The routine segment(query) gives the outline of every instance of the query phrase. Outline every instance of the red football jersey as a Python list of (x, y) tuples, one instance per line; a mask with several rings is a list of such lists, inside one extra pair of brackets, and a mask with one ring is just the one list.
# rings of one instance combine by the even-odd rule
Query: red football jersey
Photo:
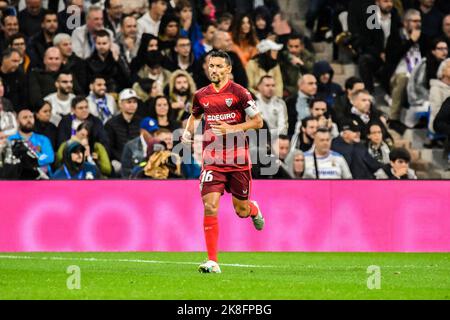
[(203, 168), (206, 170), (214, 170), (224, 172), (249, 170), (251, 166), (247, 140), (245, 132), (230, 134), (223, 136), (216, 136), (212, 131), (210, 126), (218, 120), (225, 122), (231, 125), (246, 122), (246, 115), (250, 109), (252, 114), (257, 114), (256, 105), (249, 91), (230, 80), (220, 91), (216, 91), (212, 84), (198, 90), (194, 96), (192, 113), (195, 117), (204, 113), (205, 124), (203, 138)]

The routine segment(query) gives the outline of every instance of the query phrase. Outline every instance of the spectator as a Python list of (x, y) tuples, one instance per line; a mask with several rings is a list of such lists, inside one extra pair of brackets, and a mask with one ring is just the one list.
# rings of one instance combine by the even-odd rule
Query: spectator
[(141, 119), (140, 126), (140, 135), (137, 137), (129, 141), (125, 144), (121, 158), (122, 167), (121, 170), (121, 176), (124, 178), (129, 178), (132, 171), (134, 167), (139, 166), (141, 163), (146, 162), (148, 153), (147, 150), (148, 144), (154, 140), (153, 135), (159, 128), (155, 119), (148, 117)]
[(217, 21), (217, 29), (221, 31), (228, 32), (230, 32), (231, 27), (233, 20), (233, 16), (231, 13), (227, 12), (226, 12), (220, 16)]
[[(144, 104), (158, 96), (163, 94), (163, 93), (160, 89), (158, 83), (154, 80), (148, 78), (146, 79), (140, 79), (134, 84), (132, 88), (137, 94), (142, 103), (144, 103)], [(138, 109), (138, 114), (139, 112), (139, 107)]]
[(20, 54), (21, 58), (21, 61), (19, 69), (25, 74), (26, 74), (30, 71), (31, 59), (27, 53), (26, 36), (20, 33), (16, 33), (9, 38), (8, 45), (9, 48), (17, 50)]
[(87, 98), (89, 109), (90, 114), (100, 119), (102, 122), (104, 124), (115, 115), (119, 112), (118, 111), (115, 100), (113, 96), (107, 93), (106, 80), (103, 76), (94, 76), (90, 84), (90, 92)]
[(448, 56), (448, 50), (447, 43), (441, 39), (434, 39), (431, 45), (431, 48), (426, 57), (414, 68), (408, 81), (407, 89), (409, 106), (421, 106), (428, 103), (429, 98), (430, 80), (437, 78), (437, 73), (439, 66)]
[(441, 107), (434, 120), (433, 125), (435, 132), (446, 136), (447, 146), (446, 144), (445, 152), (447, 156), (448, 162), (448, 166), (447, 170), (450, 170), (450, 96), (444, 102)]
[(184, 156), (182, 159), (182, 170), (183, 176), (187, 179), (197, 179), (200, 177), (203, 160), (202, 162), (202, 154), (203, 134), (194, 134), (193, 142), (193, 146), (191, 155), (186, 162)]
[(120, 32), (116, 35), (116, 43), (119, 45), (121, 54), (126, 60), (129, 65), (137, 55), (141, 40), (138, 36), (137, 21), (135, 17), (131, 16), (123, 16), (120, 26), (121, 26)]
[(157, 83), (159, 91), (162, 91), (165, 86), (169, 83), (171, 73), (167, 69), (163, 68), (163, 62), (164, 58), (159, 51), (152, 51), (147, 53), (145, 63), (145, 65), (141, 67), (137, 74), (138, 78), (142, 79), (146, 79), (146, 78), (154, 80)]
[(413, 9), (409, 9), (405, 14), (403, 18), (403, 28), (392, 33), (387, 45), (386, 66), (386, 74), (390, 80), (390, 84), (392, 100), (390, 115), (390, 120), (389, 127), (403, 134), (405, 127), (400, 121), (401, 109), (405, 103), (405, 92), (410, 75), (415, 66), (419, 64), (422, 58), (422, 52), (425, 47), (421, 44), (423, 40), (420, 29), (421, 23), (420, 13)]
[(57, 127), (60, 121), (61, 121), (62, 117), (68, 115), (71, 111), (71, 103), (75, 96), (73, 93), (73, 77), (71, 74), (64, 71), (59, 73), (55, 82), (56, 92), (48, 95), (43, 99), (51, 104), (52, 108), (51, 122)]
[(66, 0), (66, 10), (58, 11), (58, 17), (59, 33), (67, 34), (71, 36), (74, 30), (75, 26), (69, 24), (68, 21), (74, 12), (78, 12), (81, 26), (86, 23), (86, 16), (84, 10), (84, 0)]
[(27, 48), (31, 61), (31, 67), (36, 67), (43, 68), (43, 61), (45, 53), (47, 49), (53, 46), (53, 41), (58, 29), (58, 25), (57, 14), (51, 11), (45, 11), (42, 17), (41, 25), (40, 26), (40, 30), (31, 37), (30, 36), (29, 43)]
[(443, 38), (446, 40), (447, 44), (447, 45), (450, 49), (450, 14), (447, 14), (444, 18), (443, 20), (442, 27)]
[(193, 51), (195, 60), (199, 59), (204, 55), (212, 50), (213, 50), (213, 41), (214, 35), (217, 29), (216, 24), (212, 22), (206, 22), (206, 23), (202, 25), (201, 29), (202, 35), (202, 39), (200, 39), (196, 42), (193, 45)]
[[(363, 23), (355, 30), (352, 29), (352, 22), (348, 23), (353, 37), (353, 47), (360, 53), (358, 64), (361, 76), (367, 90), (372, 93), (374, 90), (374, 75), (380, 80), (382, 87), (387, 92), (389, 92), (389, 78), (385, 74), (387, 47), (388, 39), (401, 28), (401, 23), (400, 18), (396, 10), (393, 6), (393, 0), (376, 0), (376, 24), (381, 28), (369, 28), (367, 22), (370, 17), (367, 15), (366, 11), (368, 4), (363, 8), (363, 12), (354, 13), (355, 17), (361, 15)], [(353, 18), (353, 14), (349, 11), (349, 19)]]
[(384, 165), (389, 163), (389, 157), (390, 149), (388, 145), (384, 140), (383, 125), (377, 122), (373, 122), (368, 125), (367, 142), (368, 152), (375, 160)]
[(421, 29), (426, 39), (433, 39), (438, 36), (441, 28), (444, 15), (439, 10), (435, 5), (435, 0), (419, 0), (419, 4), (418, 8), (420, 12), (422, 19), (422, 24)]
[(270, 131), (270, 136), (278, 136), (281, 134), (286, 135), (288, 131), (288, 121), (287, 108), (285, 102), (280, 98), (275, 96), (275, 81), (273, 77), (269, 75), (264, 75), (260, 80), (258, 84), (258, 92), (256, 95), (256, 104), (261, 113), (264, 120), (267, 124)]
[(365, 145), (363, 145), (360, 141), (361, 130), (358, 124), (355, 120), (351, 120), (343, 124), (341, 134), (340, 136), (333, 140), (331, 149), (343, 155), (350, 169), (353, 179), (374, 179), (374, 174), (381, 166), (369, 153)]
[(259, 6), (253, 11), (252, 15), (253, 17), (252, 22), (255, 27), (255, 32), (258, 40), (261, 41), (267, 38), (272, 31), (272, 25), (271, 27), (272, 19), (272, 15), (268, 8), (264, 6)]
[(179, 35), (180, 31), (179, 20), (177, 16), (170, 14), (165, 14), (162, 19), (159, 30), (158, 37), (158, 47), (164, 54), (169, 53), (171, 48), (172, 48), (176, 45), (176, 41)]
[(11, 103), (8, 99), (4, 98), (4, 88), (3, 81), (0, 77), (0, 132), (7, 137), (16, 133), (18, 127), (16, 119), (16, 115), (13, 107)]
[(158, 36), (161, 20), (165, 13), (168, 7), (168, 4), (166, 0), (149, 0), (149, 7), (148, 12), (141, 17), (138, 21), (138, 28), (140, 34), (146, 33), (150, 33), (156, 37)]
[(155, 138), (160, 141), (160, 143), (164, 146), (166, 150), (172, 151), (173, 147), (173, 134), (169, 129), (165, 128), (160, 128), (159, 130), (155, 132)]
[(370, 121), (379, 121), (384, 124), (386, 121), (383, 114), (376, 109), (371, 107), (372, 97), (367, 90), (359, 90), (354, 92), (351, 98), (352, 107), (350, 113), (345, 114), (343, 121), (339, 124), (342, 129), (343, 122), (350, 120), (356, 120), (358, 124), (361, 129), (361, 139), (366, 141), (367, 126)]
[(304, 152), (311, 150), (313, 146), (315, 133), (317, 132), (318, 126), (318, 120), (311, 116), (304, 118), (300, 123), (300, 129), (295, 132), (292, 138), (291, 143), (293, 148), (300, 150)]
[(135, 58), (133, 58), (130, 67), (132, 75), (135, 76), (142, 67), (149, 61), (149, 56), (148, 58), (149, 53), (159, 52), (158, 38), (150, 34), (142, 34), (141, 40), (137, 54)]
[(86, 60), (88, 76), (90, 80), (94, 75), (101, 75), (105, 78), (108, 91), (111, 92), (118, 92), (129, 85), (130, 71), (126, 62), (119, 52), (112, 48), (112, 41), (109, 33), (105, 30), (101, 30), (96, 33), (95, 44), (95, 49), (92, 55)]
[(333, 122), (333, 121), (328, 111), (328, 106), (325, 100), (319, 98), (315, 98), (310, 101), (309, 105), (310, 113), (312, 117), (318, 120), (318, 127), (325, 128), (329, 130), (332, 135), (332, 138), (335, 138), (339, 136), (339, 132), (337, 124)]
[(313, 97), (317, 94), (317, 83), (316, 78), (310, 74), (306, 74), (298, 79), (298, 92), (287, 98), (286, 102), (288, 111), (288, 120), (289, 124), (288, 135), (292, 137), (295, 132), (295, 129), (299, 127), (298, 124), (300, 124), (301, 120), (310, 115), (309, 103)]
[[(231, 27), (231, 30), (233, 45), (231, 49), (234, 52), (238, 55), (241, 61), (243, 66), (246, 67), (248, 62), (254, 57), (258, 54), (258, 48), (257, 50), (258, 40), (250, 15), (244, 14), (236, 17)], [(259, 53), (262, 53), (260, 49)]]
[(121, 26), (121, 21), (123, 14), (123, 0), (105, 0), (105, 9), (103, 14), (104, 18), (104, 26), (113, 32), (114, 38), (120, 32)]
[(350, 100), (352, 95), (357, 91), (364, 90), (365, 88), (364, 82), (360, 78), (354, 77), (349, 77), (345, 82), (345, 93), (337, 98), (333, 109), (336, 122), (341, 123), (347, 114), (351, 113), (352, 105)]
[[(221, 30), (217, 30), (214, 35), (213, 40), (213, 50), (219, 50), (226, 51), (230, 57), (232, 64), (232, 71), (233, 81), (239, 84), (244, 87), (248, 87), (248, 81), (245, 69), (239, 57), (235, 52), (231, 51), (233, 43), (231, 37), (229, 33)], [(203, 63), (207, 56), (206, 54), (199, 62), (199, 64), (201, 67)]]
[(52, 105), (47, 101), (42, 100), (37, 106), (35, 114), (35, 121), (34, 132), (46, 136), (50, 141), (54, 150), (57, 150), (57, 127), (51, 122), (52, 110)]
[(322, 60), (315, 63), (313, 69), (313, 73), (318, 81), (318, 85), (317, 96), (323, 98), (329, 106), (334, 106), (336, 98), (343, 94), (343, 91), (340, 85), (334, 82), (333, 81), (334, 71), (330, 65), (327, 61)]
[(313, 54), (305, 48), (302, 36), (293, 34), (288, 37), (287, 44), (287, 50), (283, 50), (280, 55), (280, 66), (283, 78), (284, 92), (284, 97), (292, 95), (297, 91), (297, 84), (299, 77), (303, 74), (312, 73), (315, 59)]
[(174, 116), (175, 121), (182, 121), (188, 118), (192, 109), (192, 104), (194, 95), (197, 89), (195, 85), (194, 81), (190, 75), (186, 72), (181, 70), (176, 70), (171, 76), (169, 83), (169, 95), (171, 106), (173, 110)]
[(20, 28), (20, 32), (24, 34), (28, 38), (34, 35), (40, 29), (42, 20), (45, 14), (45, 10), (42, 6), (42, 0), (25, 0), (26, 8), (18, 13), (18, 17)]
[(314, 149), (305, 153), (305, 171), (303, 177), (306, 179), (352, 179), (352, 174), (344, 157), (340, 154), (331, 150), (331, 134), (326, 128), (319, 128), (315, 134), (314, 143)]
[(434, 139), (434, 135), (439, 132), (434, 130), (435, 126), (433, 124), (435, 121), (436, 116), (441, 108), (444, 102), (450, 95), (450, 57), (442, 62), (438, 70), (437, 75), (438, 79), (432, 79), (430, 82), (431, 86), (430, 93), (430, 116), (428, 129), (432, 136), (430, 143), (425, 145), (427, 147), (443, 146), (439, 142), (439, 138)]
[(120, 163), (124, 147), (127, 142), (139, 136), (140, 132), (140, 123), (141, 119), (136, 114), (138, 102), (138, 95), (131, 89), (124, 89), (119, 96), (119, 106), (120, 114), (114, 116), (104, 125), (109, 138), (111, 149), (111, 157), (114, 170), (118, 175), (121, 171), (121, 163)]
[(305, 166), (305, 159), (304, 155), (302, 151), (297, 149), (295, 149), (291, 152), (286, 160), (286, 166), (288, 169), (288, 174), (290, 175), (291, 179), (302, 179), (304, 174)]
[(15, 135), (10, 136), (8, 139), (9, 141), (18, 140), (23, 140), (27, 144), (29, 148), (35, 152), (38, 158), (38, 164), (42, 170), (46, 173), (50, 173), (50, 166), (54, 161), (54, 152), (50, 140), (45, 136), (38, 134), (34, 132), (34, 128), (35, 122), (33, 113), (28, 109), (24, 109), (19, 111), (17, 117), (17, 121), (19, 126), (18, 131)]
[(71, 138), (76, 132), (79, 125), (83, 123), (89, 123), (91, 130), (91, 137), (92, 141), (99, 142), (108, 149), (109, 147), (109, 140), (102, 123), (100, 120), (89, 113), (88, 103), (85, 97), (81, 96), (77, 96), (72, 100), (71, 107), (71, 113), (65, 116), (63, 116), (58, 126), (58, 146)]
[(26, 83), (26, 79), (25, 75), (19, 68), (21, 61), (21, 57), (20, 52), (14, 49), (5, 49), (2, 53), (2, 61), (0, 69), (0, 76), (2, 79), (5, 90), (4, 94), (5, 98), (9, 99), (13, 105), (16, 112), (27, 105), (28, 99), (28, 92), (26, 87), (24, 84)]
[(46, 50), (44, 57), (44, 68), (42, 69), (38, 68), (31, 71), (29, 78), (30, 105), (34, 108), (39, 102), (41, 100), (48, 95), (55, 92), (56, 90), (55, 84), (62, 64), (62, 57), (61, 53), (57, 47), (51, 47)]
[(277, 169), (276, 173), (266, 178), (277, 179), (290, 179), (289, 170), (288, 165), (287, 167), (286, 161), (289, 155), (290, 147), (290, 141), (288, 135), (278, 135), (272, 142), (271, 148), (273, 156), (277, 159), (275, 163)]
[(19, 32), (19, 22), (17, 17), (13, 15), (5, 15), (1, 17), (2, 27), (2, 32), (0, 35), (0, 50), (4, 50), (7, 46), (9, 41), (12, 36)]
[(166, 57), (168, 58), (164, 60), (163, 67), (168, 70), (172, 72), (178, 69), (186, 71), (192, 75), (194, 66), (194, 56), (192, 50), (191, 41), (186, 36), (181, 36), (176, 39), (175, 46)]
[(377, 179), (403, 180), (412, 180), (417, 179), (414, 171), (408, 167), (411, 159), (409, 152), (403, 148), (394, 148), (389, 155), (390, 163), (386, 165), (375, 173)]
[(95, 5), (91, 5), (88, 10), (86, 20), (86, 24), (75, 29), (72, 34), (72, 47), (73, 51), (76, 55), (82, 59), (88, 59), (93, 53), (95, 49), (95, 44), (96, 32), (101, 30), (105, 30), (110, 34), (110, 39), (114, 39), (113, 36), (113, 32), (109, 30), (104, 28), (103, 12), (101, 8)]
[(288, 15), (286, 12), (278, 12), (273, 16), (272, 25), (273, 31), (276, 36), (276, 42), (280, 43), (286, 46), (288, 40), (292, 34), (296, 34), (296, 33), (289, 20)]
[(62, 58), (62, 66), (66, 72), (72, 73), (73, 78), (73, 82), (74, 92), (78, 94), (84, 94), (86, 91), (87, 93), (88, 79), (85, 61), (80, 58), (74, 53), (73, 54), (71, 37), (67, 34), (60, 33), (56, 35), (53, 41), (54, 46), (60, 50)]
[(74, 141), (67, 145), (64, 151), (63, 160), (62, 166), (52, 175), (52, 180), (89, 180), (98, 179), (99, 175), (97, 167), (89, 162), (85, 160), (85, 147), (78, 142)]
[(176, 7), (176, 12), (179, 18), (180, 24), (180, 35), (185, 36), (189, 38), (192, 44), (196, 43), (202, 39), (202, 34), (201, 29), (197, 22), (193, 19), (193, 10), (191, 1), (187, 0), (178, 0)]
[(65, 148), (73, 142), (77, 142), (81, 144), (85, 149), (85, 153), (84, 153), (86, 161), (93, 165), (97, 166), (102, 176), (109, 177), (112, 172), (112, 168), (108, 153), (105, 147), (101, 143), (94, 141), (91, 136), (91, 125), (87, 122), (80, 124), (76, 130), (76, 133), (67, 141), (61, 144), (57, 152), (56, 158), (55, 167), (60, 167), (63, 159)]
[(18, 159), (14, 154), (14, 150), (12, 144), (7, 140), (7, 136), (0, 130), (0, 180), (17, 180), (21, 178), (22, 168), (22, 164), (20, 158)]
[(154, 99), (153, 103), (150, 107), (150, 117), (156, 119), (158, 124), (159, 128), (163, 128), (168, 129), (172, 132), (180, 127), (179, 121), (174, 120), (173, 114), (173, 110), (168, 98), (165, 96), (159, 96)]
[(254, 94), (256, 94), (259, 81), (263, 75), (271, 75), (275, 81), (275, 95), (281, 98), (283, 95), (283, 83), (280, 66), (277, 59), (278, 58), (278, 54), (282, 47), (282, 45), (274, 42), (271, 40), (268, 39), (261, 41), (258, 45), (259, 54), (249, 61), (246, 67), (246, 71), (248, 80), (248, 89)]

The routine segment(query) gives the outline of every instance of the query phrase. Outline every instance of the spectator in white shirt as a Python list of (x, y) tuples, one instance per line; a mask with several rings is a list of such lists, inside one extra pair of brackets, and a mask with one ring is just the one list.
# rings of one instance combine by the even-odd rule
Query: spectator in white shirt
[(271, 136), (277, 136), (281, 134), (286, 135), (288, 130), (288, 123), (287, 108), (285, 102), (280, 98), (275, 95), (275, 81), (273, 77), (269, 75), (264, 75), (260, 80), (258, 86), (258, 92), (256, 95), (256, 104), (261, 113), (264, 120), (267, 124), (270, 131)]
[(52, 114), (50, 122), (52, 122), (57, 127), (62, 117), (70, 113), (71, 111), (71, 104), (72, 100), (75, 96), (73, 93), (73, 77), (71, 73), (65, 72), (61, 72), (58, 76), (55, 85), (57, 91), (56, 92), (46, 96), (44, 100), (49, 102), (52, 107)]
[(149, 9), (147, 13), (141, 17), (138, 21), (138, 25), (139, 33), (141, 34), (145, 33), (149, 33), (155, 36), (158, 36), (161, 20), (165, 13), (168, 7), (167, 1), (163, 0), (149, 0)]

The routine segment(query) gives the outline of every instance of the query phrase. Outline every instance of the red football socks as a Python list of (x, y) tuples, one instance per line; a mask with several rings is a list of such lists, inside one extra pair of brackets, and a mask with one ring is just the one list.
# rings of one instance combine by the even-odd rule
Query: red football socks
[(248, 200), (250, 211), (250, 217), (256, 217), (258, 213), (258, 209), (254, 204), (253, 202), (249, 201)]
[(213, 261), (218, 262), (217, 256), (218, 252), (218, 237), (219, 233), (218, 216), (204, 216), (204, 230), (207, 249), (208, 255), (208, 259)]

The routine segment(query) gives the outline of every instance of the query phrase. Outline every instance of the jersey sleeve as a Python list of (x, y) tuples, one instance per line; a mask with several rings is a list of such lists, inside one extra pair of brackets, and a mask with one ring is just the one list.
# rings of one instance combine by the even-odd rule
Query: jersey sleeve
[(255, 117), (259, 112), (257, 105), (249, 91), (243, 88), (242, 88), (239, 95), (240, 101), (240, 106), (241, 110), (245, 111), (246, 114), (251, 118)]
[(204, 113), (204, 109), (200, 102), (198, 97), (198, 93), (197, 92), (194, 96), (193, 100), (192, 111), (192, 115), (194, 116), (198, 116)]

